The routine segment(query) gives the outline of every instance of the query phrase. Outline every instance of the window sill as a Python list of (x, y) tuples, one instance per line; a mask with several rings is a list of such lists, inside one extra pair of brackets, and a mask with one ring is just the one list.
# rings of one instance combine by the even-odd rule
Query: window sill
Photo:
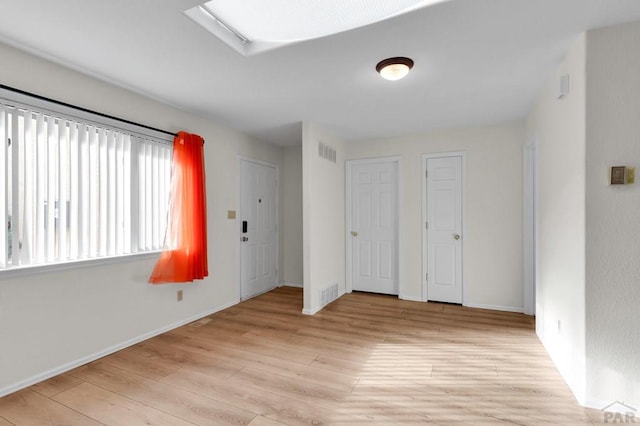
[(12, 278), (51, 272), (83, 268), (143, 260), (157, 258), (162, 251), (151, 251), (147, 252), (130, 254), (70, 261), (47, 264), (40, 264), (11, 267), (7, 269), (0, 270), (0, 281)]

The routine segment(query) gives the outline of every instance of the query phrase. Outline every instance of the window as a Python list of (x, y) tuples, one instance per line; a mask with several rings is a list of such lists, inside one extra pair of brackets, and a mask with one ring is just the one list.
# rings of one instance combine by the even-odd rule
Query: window
[(3, 142), (0, 150), (0, 225), (0, 258), (0, 270), (157, 251), (163, 248), (169, 200), (171, 157), (171, 137), (123, 123), (20, 95), (2, 90), (0, 94), (0, 138)]

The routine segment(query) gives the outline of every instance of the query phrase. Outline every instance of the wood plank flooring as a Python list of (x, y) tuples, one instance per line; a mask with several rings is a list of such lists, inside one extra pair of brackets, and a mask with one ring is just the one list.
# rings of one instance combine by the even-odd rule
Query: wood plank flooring
[(534, 334), (532, 318), (520, 314), (496, 312), (443, 304), (407, 302), (389, 296), (355, 293), (344, 296), (314, 316), (302, 316), (302, 290), (284, 287), (101, 359), (24, 390), (0, 399), (0, 425), (242, 425), (261, 426), (313, 424), (371, 424), (406, 425), (423, 423), (442, 424), (542, 424), (587, 425), (602, 422), (601, 412), (580, 408)]

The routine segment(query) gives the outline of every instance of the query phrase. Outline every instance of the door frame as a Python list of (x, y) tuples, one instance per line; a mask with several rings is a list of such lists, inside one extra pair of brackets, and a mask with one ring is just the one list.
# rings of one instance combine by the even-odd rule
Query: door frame
[(523, 301), (524, 313), (527, 315), (535, 315), (536, 311), (536, 280), (537, 236), (538, 191), (537, 178), (537, 137), (534, 136), (527, 141), (523, 147), (523, 230), (523, 254), (524, 258), (523, 269), (524, 297)]
[(352, 239), (350, 235), (352, 223), (352, 167), (356, 165), (384, 163), (395, 163), (396, 167), (397, 214), (396, 219), (397, 233), (396, 244), (397, 262), (398, 298), (404, 299), (404, 266), (404, 248), (403, 239), (404, 231), (403, 220), (400, 219), (404, 217), (403, 177), (402, 160), (401, 156), (393, 156), (389, 157), (378, 157), (345, 161), (345, 190), (346, 188), (345, 213), (346, 267), (345, 292), (350, 294), (353, 290), (353, 285), (352, 274), (353, 270), (352, 259)]
[[(280, 199), (280, 169), (279, 165), (265, 161), (259, 160), (249, 157), (237, 155), (237, 177), (236, 226), (235, 236), (237, 239), (237, 271), (238, 275), (237, 282), (237, 295), (239, 301), (245, 300), (242, 297), (242, 248), (241, 240), (242, 232), (242, 185), (243, 181), (242, 170), (241, 166), (243, 162), (249, 162), (260, 165), (274, 168), (276, 173), (275, 211), (276, 229), (276, 251), (275, 255), (276, 269), (276, 288), (280, 283), (280, 259), (279, 255), (280, 247), (280, 232), (279, 221), (280, 207), (279, 203)], [(258, 294), (251, 297), (259, 296)]]
[(466, 299), (466, 269), (464, 260), (465, 246), (464, 240), (467, 232), (466, 209), (466, 195), (467, 191), (466, 184), (466, 172), (467, 166), (466, 151), (453, 151), (446, 152), (422, 154), (421, 167), (421, 175), (422, 221), (422, 302), (428, 302), (428, 285), (427, 275), (428, 271), (427, 264), (428, 247), (427, 228), (426, 226), (428, 217), (427, 204), (427, 160), (435, 158), (461, 157), (461, 171), (462, 227), (462, 248), (461, 252), (462, 272), (461, 287), (462, 285), (462, 305), (465, 305)]

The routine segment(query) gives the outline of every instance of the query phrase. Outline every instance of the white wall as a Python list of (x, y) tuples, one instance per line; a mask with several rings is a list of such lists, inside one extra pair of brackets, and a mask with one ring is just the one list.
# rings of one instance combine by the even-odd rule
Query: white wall
[(400, 297), (412, 300), (422, 300), (422, 231), (424, 227), (422, 220), (422, 177), (421, 155), (425, 154), (452, 151), (465, 151), (467, 156), (467, 177), (464, 210), (466, 225), (463, 248), (465, 305), (523, 311), (522, 259), (522, 185), (521, 148), (524, 141), (523, 125), (519, 121), (501, 125), (448, 131), (389, 139), (354, 142), (346, 144), (346, 156), (347, 160), (395, 156), (401, 156), (403, 174), (401, 178), (404, 191), (404, 217), (400, 218), (404, 228), (404, 263), (398, 266), (404, 269), (404, 282), (400, 283)]
[[(584, 307), (585, 293), (585, 99), (585, 36), (581, 35), (566, 58), (553, 75), (549, 78), (527, 120), (527, 138), (537, 138), (538, 202), (537, 227), (537, 268), (536, 331), (560, 371), (579, 401), (584, 401), (585, 391), (585, 311)], [(560, 75), (569, 74), (571, 93), (563, 100), (556, 100)]]
[(589, 32), (587, 36), (587, 69), (586, 220), (586, 337), (588, 405), (599, 409), (613, 401), (622, 401), (640, 410), (640, 288), (640, 183), (622, 187), (608, 185), (608, 171), (610, 166), (623, 165), (640, 167), (640, 22), (627, 25)]
[(302, 287), (303, 279), (303, 224), (302, 201), (302, 146), (283, 148), (283, 170), (282, 174), (283, 188), (283, 232), (284, 240), (283, 251), (284, 265), (281, 280), (283, 284), (291, 286)]
[[(237, 154), (282, 165), (282, 150), (225, 127), (105, 83), (0, 44), (0, 81), (6, 85), (171, 131), (184, 130), (202, 135), (206, 139), (205, 150), (206, 158), (210, 276), (203, 281), (183, 286), (172, 285), (152, 286), (146, 282), (155, 262), (154, 258), (145, 258), (119, 263), (8, 278), (0, 276), (0, 395), (56, 372), (60, 369), (127, 343), (147, 334), (155, 332), (238, 302), (237, 222), (227, 219), (227, 210), (237, 209)], [(184, 301), (176, 302), (176, 288), (184, 289)]]
[[(340, 295), (345, 293), (345, 166), (344, 143), (315, 123), (304, 122), (303, 126), (302, 145), (303, 173), (303, 227), (304, 303), (303, 314), (313, 314), (322, 308), (319, 295), (321, 290), (337, 283)], [(320, 141), (336, 150), (336, 164), (318, 156), (318, 145)]]

